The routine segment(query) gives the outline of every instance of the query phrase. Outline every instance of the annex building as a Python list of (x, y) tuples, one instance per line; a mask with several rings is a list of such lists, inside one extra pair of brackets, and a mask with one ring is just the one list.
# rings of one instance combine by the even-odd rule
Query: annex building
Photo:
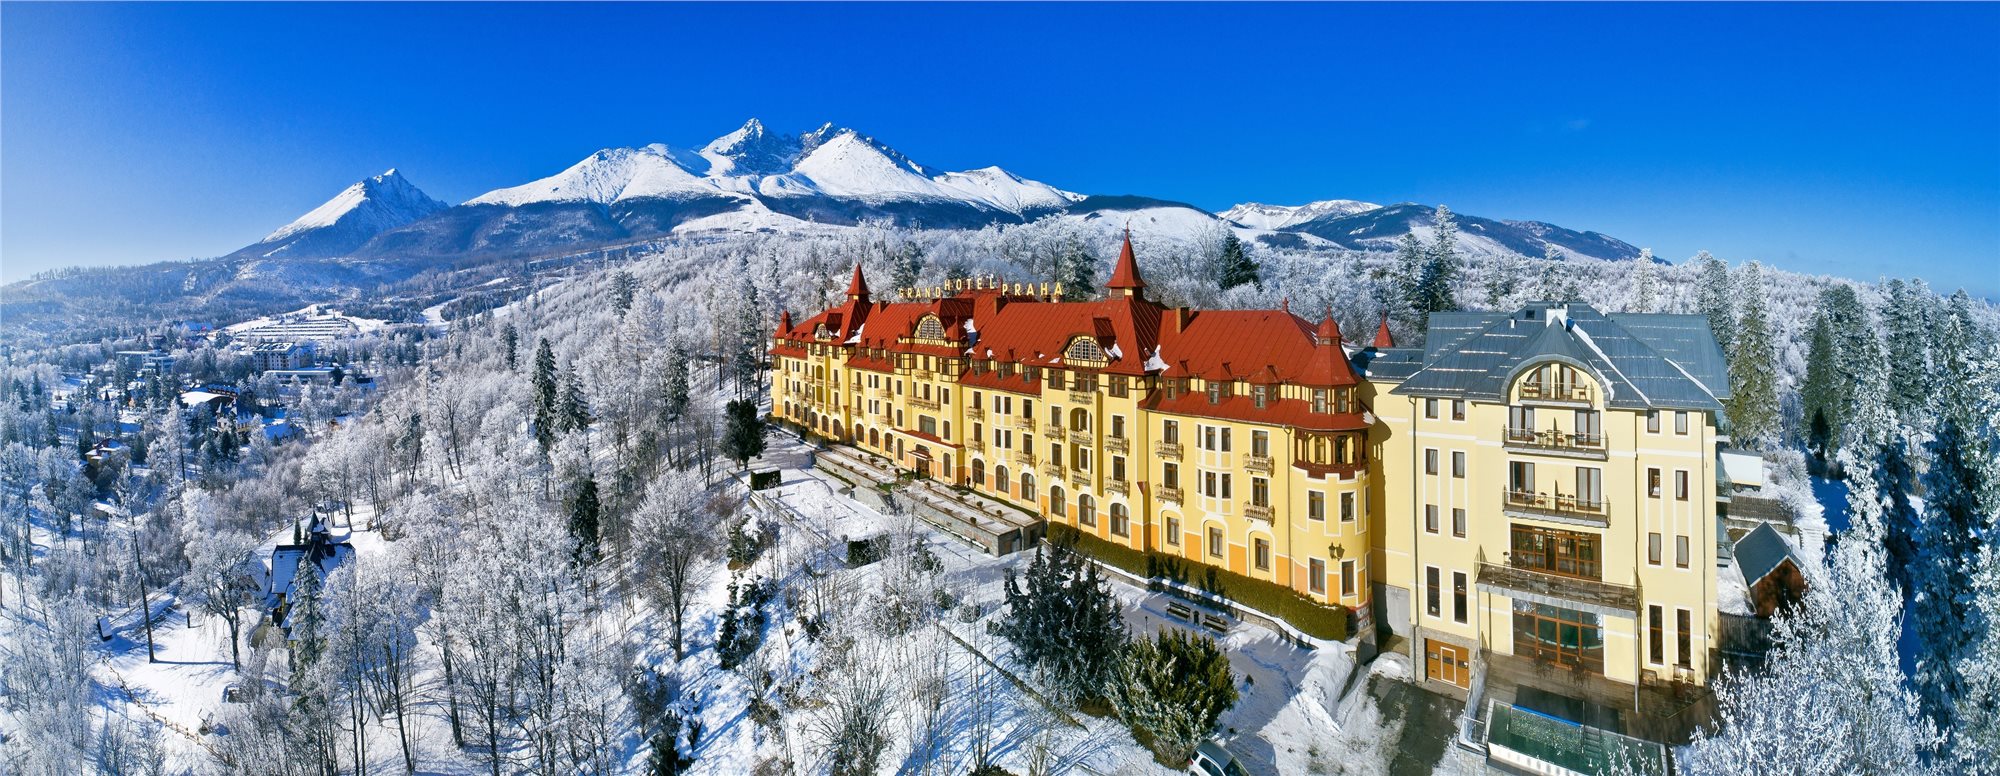
[(1386, 627), (1429, 680), (1465, 689), (1477, 670), (1583, 678), (1632, 704), (1641, 684), (1705, 685), (1714, 672), (1719, 421), (1728, 382), (1720, 351), (1701, 316), (1606, 314), (1580, 303), (1536, 302), (1514, 312), (1436, 314), (1421, 347), (1397, 348), (1384, 324), (1367, 342), (1349, 341), (1330, 317), (1314, 321), (1289, 311), (1172, 309), (1149, 300), (1128, 237), (1101, 299), (1062, 302), (1049, 288), (973, 280), (876, 301), (857, 266), (842, 303), (795, 324), (787, 313), (773, 339), (772, 412), (786, 422), (893, 462), (896, 468), (978, 493), (1119, 545), (1159, 552), (1282, 585), (1318, 603), (1348, 608), (1363, 633)]

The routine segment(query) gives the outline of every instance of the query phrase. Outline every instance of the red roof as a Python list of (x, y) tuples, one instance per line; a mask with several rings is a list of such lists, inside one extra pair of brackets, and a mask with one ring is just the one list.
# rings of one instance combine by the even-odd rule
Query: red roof
[(1384, 314), (1379, 325), (1372, 344), (1373, 347), (1383, 349), (1395, 347), (1393, 338), (1388, 325), (1388, 318)]
[(862, 272), (861, 266), (858, 262), (854, 267), (851, 281), (846, 293), (850, 297), (857, 297), (866, 298), (870, 293)]
[(1106, 284), (1106, 289), (1138, 291), (1146, 286), (1139, 273), (1131, 242), (1129, 229), (1126, 229), (1123, 244), (1111, 278)]
[(1260, 409), (1250, 396), (1232, 395), (1212, 405), (1204, 393), (1186, 392), (1167, 400), (1164, 390), (1153, 394), (1143, 405), (1147, 410), (1187, 416), (1205, 417), (1263, 424), (1288, 426), (1311, 431), (1357, 431), (1369, 428), (1362, 413), (1313, 413), (1309, 401), (1297, 399), (1271, 399)]
[(1194, 377), (1217, 381), (1242, 380), (1257, 384), (1286, 383), (1327, 387), (1356, 384), (1357, 380), (1337, 340), (1325, 345), (1319, 344), (1318, 330), (1313, 324), (1289, 312), (1270, 310), (1225, 310), (1188, 313), (1183, 324), (1164, 333), (1160, 357), (1166, 365), (1165, 377)]

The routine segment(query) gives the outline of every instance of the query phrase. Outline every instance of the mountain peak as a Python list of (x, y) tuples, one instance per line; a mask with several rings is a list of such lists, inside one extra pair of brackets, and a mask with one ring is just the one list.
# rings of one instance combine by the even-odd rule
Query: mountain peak
[(323, 204), (270, 234), (248, 249), (264, 257), (280, 253), (333, 255), (356, 248), (377, 234), (409, 223), (447, 208), (446, 204), (431, 198), (406, 179), (394, 167), (380, 174), (357, 181)]
[(1282, 230), (1319, 218), (1330, 216), (1344, 216), (1379, 209), (1380, 205), (1355, 200), (1334, 199), (1316, 201), (1297, 206), (1275, 205), (1252, 202), (1239, 204), (1227, 210), (1217, 213), (1218, 217), (1255, 229)]
[(781, 173), (789, 169), (802, 152), (800, 140), (769, 133), (761, 121), (753, 117), (737, 129), (713, 140), (697, 153), (709, 163), (708, 175), (718, 177), (748, 175), (765, 175)]

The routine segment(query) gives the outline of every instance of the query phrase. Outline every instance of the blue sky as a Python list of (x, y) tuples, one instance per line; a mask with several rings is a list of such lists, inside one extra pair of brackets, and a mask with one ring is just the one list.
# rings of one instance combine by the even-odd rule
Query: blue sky
[(1537, 219), (1614, 235), (1677, 261), (1704, 247), (1727, 259), (1868, 279), (1898, 273), (2000, 297), (2000, 9), (1997, 5), (950, 5), (64, 5), (0, 4), (0, 275), (9, 281), (54, 265), (127, 263), (217, 255), (254, 241), (361, 178), (395, 166), (433, 196), (452, 202), (553, 173), (601, 147), (661, 142), (695, 147), (755, 116), (777, 131), (799, 131), (830, 121), (857, 128), (936, 168), (994, 165), (1085, 193), (1141, 193), (1219, 209), (1240, 201), (1295, 203), (1326, 198), (1439, 203), (1486, 217)]

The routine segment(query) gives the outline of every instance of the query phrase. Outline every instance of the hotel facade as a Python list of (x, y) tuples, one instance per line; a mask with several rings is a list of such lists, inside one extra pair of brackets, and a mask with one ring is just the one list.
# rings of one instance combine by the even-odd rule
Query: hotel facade
[(1727, 381), (1719, 351), (1700, 316), (1606, 315), (1580, 304), (1537, 303), (1512, 313), (1434, 315), (1422, 348), (1397, 348), (1384, 323), (1367, 343), (1349, 342), (1329, 315), (1315, 321), (1280, 310), (1189, 310), (1150, 302), (1128, 238), (1101, 299), (1059, 302), (1060, 288), (972, 280), (875, 301), (857, 266), (842, 304), (795, 324), (787, 313), (773, 339), (772, 413), (784, 421), (892, 462), (902, 470), (941, 481), (1135, 550), (1158, 552), (1282, 585), (1315, 602), (1350, 609), (1360, 632), (1394, 631), (1426, 679), (1464, 688), (1477, 658), (1531, 661), (1631, 684), (1655, 678), (1705, 684), (1713, 669), (1717, 422)]

